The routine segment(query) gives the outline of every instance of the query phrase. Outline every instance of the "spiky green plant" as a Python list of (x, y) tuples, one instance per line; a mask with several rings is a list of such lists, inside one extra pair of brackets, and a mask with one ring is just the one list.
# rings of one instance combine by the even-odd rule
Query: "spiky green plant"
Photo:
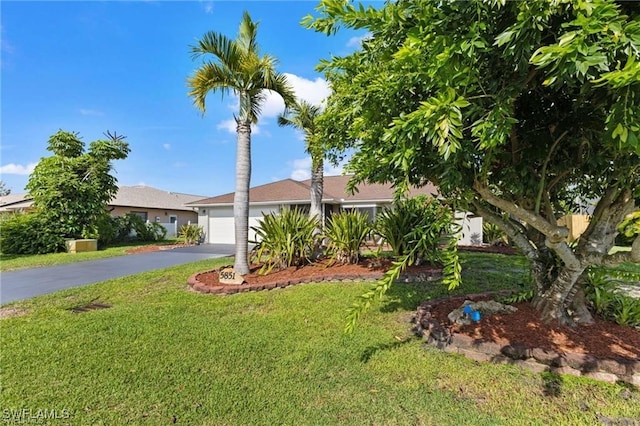
[(403, 256), (409, 252), (413, 253), (412, 263), (418, 264), (428, 261), (437, 262), (441, 261), (439, 246), (450, 237), (455, 227), (452, 211), (437, 200), (426, 196), (419, 196), (412, 198), (401, 199), (393, 203), (393, 208), (386, 208), (378, 216), (376, 220), (376, 231), (391, 247), (395, 256)]
[(342, 264), (354, 264), (359, 261), (360, 253), (360, 248), (371, 232), (372, 228), (369, 224), (367, 215), (361, 212), (351, 211), (336, 214), (331, 217), (326, 224), (325, 235), (329, 240), (328, 247), (328, 251), (335, 262)]
[(274, 268), (278, 270), (293, 266), (300, 266), (304, 263), (308, 263), (319, 238), (314, 231), (319, 225), (317, 220), (296, 209), (285, 208), (279, 213), (271, 213), (264, 215), (262, 219), (258, 221), (258, 226), (250, 228), (256, 233), (256, 240), (251, 242), (257, 244), (252, 251), (252, 259), (264, 263), (259, 272), (261, 274), (269, 274)]

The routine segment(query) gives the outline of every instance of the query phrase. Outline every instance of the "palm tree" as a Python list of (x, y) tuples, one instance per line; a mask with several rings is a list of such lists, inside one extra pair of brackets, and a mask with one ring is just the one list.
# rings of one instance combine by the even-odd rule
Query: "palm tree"
[(310, 192), (311, 198), (310, 217), (322, 220), (321, 202), (323, 194), (323, 165), (324, 153), (321, 142), (318, 138), (318, 131), (316, 123), (317, 118), (320, 114), (320, 108), (303, 100), (291, 106), (288, 112), (277, 117), (279, 126), (291, 126), (303, 131), (305, 135), (306, 151), (311, 155), (312, 163)]
[(193, 59), (213, 55), (212, 60), (206, 59), (202, 65), (188, 80), (189, 96), (193, 97), (194, 104), (205, 114), (205, 98), (209, 92), (220, 92), (223, 96), (232, 91), (239, 99), (239, 113), (235, 118), (237, 125), (236, 189), (234, 198), (235, 252), (234, 268), (238, 274), (248, 274), (248, 239), (249, 193), (251, 166), (251, 124), (257, 123), (266, 94), (267, 89), (279, 94), (287, 106), (295, 104), (295, 97), (285, 75), (274, 70), (278, 60), (270, 55), (260, 56), (256, 40), (258, 23), (252, 21), (248, 12), (244, 12), (236, 39), (232, 40), (220, 33), (208, 32), (192, 48)]

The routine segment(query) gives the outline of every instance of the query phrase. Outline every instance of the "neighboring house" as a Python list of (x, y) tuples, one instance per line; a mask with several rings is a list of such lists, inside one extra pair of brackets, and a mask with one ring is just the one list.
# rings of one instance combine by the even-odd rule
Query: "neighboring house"
[[(323, 222), (333, 214), (340, 211), (353, 209), (365, 213), (373, 220), (383, 208), (391, 205), (395, 191), (390, 185), (374, 184), (362, 184), (358, 186), (358, 192), (351, 194), (346, 193), (346, 185), (351, 176), (324, 176), (324, 192), (322, 202)], [(251, 188), (249, 194), (250, 201), (249, 226), (254, 228), (265, 213), (278, 212), (285, 207), (302, 209), (308, 211), (310, 207), (310, 180), (300, 181), (287, 179)], [(204, 230), (206, 243), (216, 243), (233, 244), (235, 240), (233, 206), (234, 192), (187, 203), (198, 210), (198, 223)], [(456, 213), (456, 217), (463, 227), (460, 244), (467, 245), (482, 241), (482, 219), (467, 213)], [(411, 196), (423, 194), (437, 196), (438, 191), (432, 184), (421, 188), (413, 188), (410, 193)], [(250, 229), (249, 240), (255, 239), (255, 233)]]
[[(182, 226), (190, 223), (195, 224), (198, 220), (198, 215), (194, 208), (184, 205), (200, 199), (204, 196), (169, 192), (147, 186), (122, 186), (113, 200), (109, 203), (108, 208), (112, 216), (121, 216), (128, 213), (139, 215), (146, 221), (162, 223), (168, 230), (168, 237), (175, 236), (175, 232)], [(32, 209), (33, 200), (26, 194), (11, 194), (0, 198), (0, 211), (24, 212)]]
[(26, 194), (12, 194), (14, 193), (4, 196), (0, 196), (0, 212), (24, 212), (32, 210), (32, 199)]

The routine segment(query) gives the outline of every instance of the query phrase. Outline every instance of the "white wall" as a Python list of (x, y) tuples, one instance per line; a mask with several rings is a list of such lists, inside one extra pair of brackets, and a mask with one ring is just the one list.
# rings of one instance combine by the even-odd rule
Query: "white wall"
[(455, 217), (457, 224), (461, 226), (461, 229), (459, 233), (459, 238), (458, 245), (481, 245), (483, 238), (483, 231), (482, 226), (483, 224), (482, 217), (476, 216), (467, 212), (456, 212)]

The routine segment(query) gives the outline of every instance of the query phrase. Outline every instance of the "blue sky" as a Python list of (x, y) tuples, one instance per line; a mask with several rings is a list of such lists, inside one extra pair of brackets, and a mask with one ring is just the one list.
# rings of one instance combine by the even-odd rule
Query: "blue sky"
[[(155, 1), (57, 2), (1, 1), (1, 92), (0, 171), (2, 181), (15, 193), (22, 193), (30, 172), (41, 158), (49, 155), (46, 146), (48, 138), (60, 129), (78, 132), (86, 144), (103, 136), (106, 130), (127, 136), (132, 151), (127, 159), (114, 162), (116, 176), (120, 185), (147, 185), (169, 191), (211, 196), (234, 191), (235, 149), (234, 98), (212, 94), (207, 97), (207, 111), (204, 116), (195, 108), (187, 93), (186, 79), (200, 64), (192, 60), (189, 47), (207, 31), (217, 31), (235, 38), (242, 13), (247, 10), (255, 21), (259, 21), (258, 40), (262, 52), (279, 58), (278, 70), (287, 74), (299, 97), (318, 103), (329, 94), (329, 87), (315, 68), (320, 59), (347, 54), (357, 48), (363, 33), (344, 31), (330, 37), (303, 28), (299, 24), (302, 17), (313, 12), (317, 2), (305, 1)], [(304, 179), (308, 177), (310, 164), (301, 136), (294, 129), (277, 127), (277, 116), (284, 106), (278, 96), (270, 96), (263, 108), (263, 116), (252, 136), (252, 186), (287, 178)]]

